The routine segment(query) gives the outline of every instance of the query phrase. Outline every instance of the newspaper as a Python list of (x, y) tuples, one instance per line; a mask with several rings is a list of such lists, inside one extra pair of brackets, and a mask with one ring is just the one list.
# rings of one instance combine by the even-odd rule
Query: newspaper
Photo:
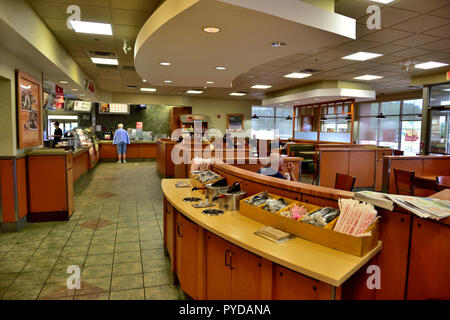
[(361, 191), (355, 193), (354, 198), (357, 200), (366, 202), (378, 207), (391, 211), (393, 211), (394, 207), (394, 202), (388, 198), (387, 199), (386, 194), (377, 192), (369, 191)]
[(409, 196), (399, 195), (386, 194), (386, 196), (398, 205), (409, 211), (410, 211), (422, 218), (429, 218), (433, 219), (438, 220), (446, 218), (450, 216), (450, 201), (442, 200), (431, 198), (426, 198)]

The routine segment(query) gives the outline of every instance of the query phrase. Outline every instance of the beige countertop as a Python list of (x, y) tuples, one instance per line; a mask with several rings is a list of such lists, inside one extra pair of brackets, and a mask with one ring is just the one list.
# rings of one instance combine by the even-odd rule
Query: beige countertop
[[(156, 141), (140, 141), (130, 140), (130, 143), (133, 144), (155, 144), (158, 142)], [(111, 144), (114, 142), (111, 140), (103, 140), (98, 143), (102, 144)]]
[(66, 150), (63, 148), (39, 148), (26, 152), (27, 157), (28, 156), (32, 156), (47, 155), (51, 156), (60, 155), (65, 155), (72, 152), (71, 150)]
[(364, 257), (358, 257), (311, 242), (297, 237), (282, 244), (278, 244), (253, 234), (264, 225), (239, 214), (239, 211), (226, 211), (222, 216), (208, 216), (201, 213), (203, 209), (192, 208), (192, 204), (183, 202), (182, 198), (196, 196), (204, 198), (204, 195), (197, 191), (191, 191), (191, 188), (175, 188), (175, 182), (184, 181), (190, 184), (190, 179), (162, 179), (162, 186), (163, 193), (169, 202), (179, 211), (188, 218), (203, 228), (240, 247), (280, 265), (310, 277), (337, 287), (341, 285), (382, 249), (381, 240), (378, 245)]

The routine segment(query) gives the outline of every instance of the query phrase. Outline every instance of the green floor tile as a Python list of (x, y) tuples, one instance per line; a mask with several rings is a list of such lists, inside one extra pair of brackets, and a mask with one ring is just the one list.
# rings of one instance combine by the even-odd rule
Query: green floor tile
[(95, 266), (85, 266), (83, 270), (81, 275), (83, 280), (95, 278), (107, 277), (111, 277), (112, 271), (112, 266), (110, 265), (97, 265)]
[(140, 261), (139, 262), (119, 263), (114, 264), (113, 267), (113, 276), (128, 275), (138, 274), (142, 274), (142, 265)]
[(178, 290), (177, 286), (173, 285), (164, 285), (160, 286), (152, 287), (145, 288), (145, 292), (146, 300), (179, 300), (181, 297)]
[(42, 288), (42, 285), (38, 284), (28, 284), (30, 285), (13, 286), (15, 287), (12, 286), (5, 292), (2, 298), (4, 300), (35, 300), (38, 296)]
[(158, 271), (171, 270), (170, 262), (169, 259), (165, 258), (166, 259), (150, 260), (143, 260), (142, 262), (143, 268), (143, 272), (146, 273)]
[(140, 246), (139, 242), (126, 242), (124, 243), (120, 243), (116, 244), (115, 251), (116, 252), (125, 252), (140, 251)]
[(136, 289), (121, 291), (112, 291), (110, 294), (110, 300), (145, 300), (145, 295), (143, 287), (142, 289)]
[(120, 291), (132, 289), (139, 289), (144, 287), (143, 278), (142, 274), (137, 274), (137, 275), (115, 276), (112, 277), (112, 281), (111, 288), (112, 291)]
[(113, 253), (109, 253), (107, 254), (88, 255), (85, 262), (86, 267), (87, 266), (102, 265), (112, 265), (113, 261)]
[(141, 260), (141, 256), (139, 251), (135, 251), (131, 252), (116, 252), (114, 256), (114, 263), (120, 263), (133, 262), (137, 262)]
[(168, 270), (161, 270), (163, 271), (158, 271), (146, 273), (144, 273), (144, 279), (145, 287), (149, 287), (165, 285), (169, 285), (174, 283), (174, 280), (172, 272)]
[(158, 248), (156, 249), (151, 249), (143, 250), (141, 251), (142, 259), (143, 260), (150, 260), (163, 259), (165, 256), (164, 249), (162, 248)]

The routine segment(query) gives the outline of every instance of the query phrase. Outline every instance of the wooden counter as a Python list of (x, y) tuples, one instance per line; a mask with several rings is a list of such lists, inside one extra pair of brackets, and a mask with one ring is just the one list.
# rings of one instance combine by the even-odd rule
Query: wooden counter
[[(127, 147), (127, 159), (157, 159), (157, 141), (130, 141), (130, 143)], [(99, 143), (100, 149), (100, 159), (118, 159), (117, 150), (116, 145), (113, 145), (112, 141), (102, 141)]]
[(237, 212), (226, 211), (223, 215), (211, 217), (202, 214), (202, 209), (194, 209), (191, 204), (182, 201), (183, 197), (195, 196), (204, 197), (197, 191), (192, 192), (189, 188), (176, 188), (175, 183), (179, 181), (189, 182), (189, 180), (173, 179), (163, 179), (162, 184), (162, 189), (166, 199), (174, 208), (187, 218), (204, 229), (235, 245), (269, 261), (335, 287), (339, 287), (360, 268), (381, 250), (381, 243), (364, 257), (359, 257), (348, 254), (298, 238), (293, 239), (282, 244), (277, 244), (253, 234), (257, 230), (264, 225), (241, 215)]

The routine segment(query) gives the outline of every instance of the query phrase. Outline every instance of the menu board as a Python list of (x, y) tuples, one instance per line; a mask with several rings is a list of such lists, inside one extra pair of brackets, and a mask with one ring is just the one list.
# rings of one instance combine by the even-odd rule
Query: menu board
[(129, 114), (129, 105), (127, 104), (109, 104), (101, 103), (99, 109), (99, 113), (104, 114)]
[(73, 109), (74, 111), (85, 112), (91, 112), (92, 102), (86, 101), (75, 101), (75, 103)]

